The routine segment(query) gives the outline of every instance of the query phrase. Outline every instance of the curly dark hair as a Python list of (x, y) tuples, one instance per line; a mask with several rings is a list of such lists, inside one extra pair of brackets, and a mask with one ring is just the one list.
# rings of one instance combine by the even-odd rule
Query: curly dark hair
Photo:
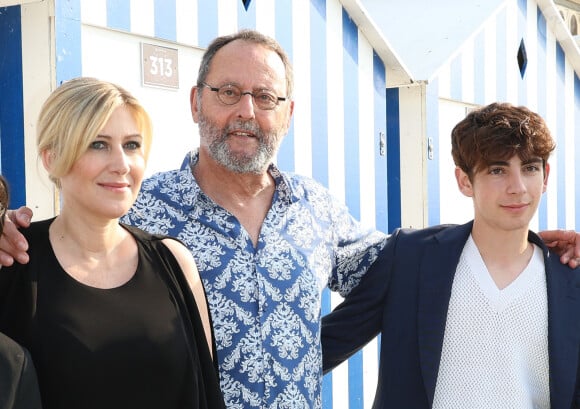
[(540, 115), (523, 106), (516, 107), (508, 103), (500, 103), (496, 102), (472, 111), (454, 127), (451, 133), (452, 145), (452, 154), (455, 165), (460, 168), (472, 179), (475, 174), (497, 160), (505, 160), (517, 155), (523, 160), (540, 157), (545, 165), (551, 153), (555, 148), (555, 143), (545, 122)]

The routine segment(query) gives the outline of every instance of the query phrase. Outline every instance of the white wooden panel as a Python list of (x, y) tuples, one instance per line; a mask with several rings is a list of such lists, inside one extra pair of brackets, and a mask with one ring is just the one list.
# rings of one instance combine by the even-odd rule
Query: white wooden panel
[(238, 30), (237, 8), (240, 1), (238, 0), (213, 0), (218, 2), (218, 14), (219, 18), (218, 23), (218, 36), (225, 35), (237, 32)]
[(155, 35), (154, 20), (154, 0), (130, 0), (130, 24), (132, 33), (153, 37)]
[(295, 166), (295, 171), (300, 174), (308, 176), (312, 176), (312, 141), (313, 133), (317, 130), (312, 130), (311, 87), (310, 57), (311, 53), (310, 40), (310, 2), (303, 0), (296, 0), (292, 2), (293, 16), (300, 16), (299, 22), (295, 19), (293, 22), (296, 28), (292, 31), (293, 53), (293, 63), (295, 78), (294, 136)]
[[(47, 174), (38, 158), (36, 146), (36, 123), (42, 105), (53, 89), (55, 74), (51, 46), (51, 42), (46, 40), (51, 38), (53, 30), (49, 16), (51, 12), (47, 2), (38, 2), (30, 4), (23, 5), (21, 9), (22, 35), (23, 92), (24, 112), (25, 158), (26, 186), (26, 205), (34, 211), (34, 220), (40, 220), (54, 216), (57, 212), (59, 207), (54, 186), (48, 178)], [(25, 50), (35, 50), (29, 53)]]
[(106, 0), (81, 0), (81, 21), (85, 24), (89, 24), (107, 27), (107, 4)]
[(439, 146), (440, 197), (440, 223), (456, 223), (461, 224), (473, 219), (473, 206), (472, 199), (465, 196), (458, 189), (455, 176), (455, 167), (451, 153), (451, 132), (454, 126), (466, 116), (466, 104), (442, 100), (439, 106), (439, 133), (440, 137)]
[(177, 41), (183, 44), (193, 46), (198, 44), (198, 32), (197, 28), (198, 14), (198, 0), (176, 0), (176, 37)]
[(358, 112), (353, 112), (349, 114), (358, 114), (359, 153), (360, 215), (360, 220), (363, 225), (371, 227), (375, 227), (375, 162), (374, 157), (375, 140), (378, 145), (378, 133), (375, 129), (374, 116), (374, 80), (373, 57), (372, 48), (363, 35), (359, 31), (358, 42), (358, 88), (359, 92), (358, 97)]
[(337, 198), (344, 201), (346, 196), (345, 187), (345, 136), (343, 119), (345, 114), (344, 109), (344, 80), (343, 49), (342, 40), (343, 36), (342, 27), (342, 7), (337, 2), (327, 2), (326, 14), (327, 22), (326, 30), (327, 48), (327, 66), (332, 68), (328, 69), (327, 80), (327, 123), (329, 140), (328, 149), (329, 183), (329, 188)]

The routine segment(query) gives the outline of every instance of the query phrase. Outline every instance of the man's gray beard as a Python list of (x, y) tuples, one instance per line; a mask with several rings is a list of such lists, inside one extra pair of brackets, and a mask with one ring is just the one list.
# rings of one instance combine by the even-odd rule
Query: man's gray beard
[[(273, 158), (276, 153), (278, 146), (278, 142), (281, 138), (274, 130), (269, 134), (265, 134), (258, 126), (255, 122), (241, 121), (231, 124), (222, 129), (216, 126), (202, 114), (200, 112), (198, 125), (201, 138), (209, 141), (209, 151), (212, 158), (221, 165), (233, 172), (238, 173), (249, 173), (260, 174), (264, 172), (272, 162)], [(253, 155), (249, 155), (234, 153), (230, 150), (227, 142), (228, 134), (233, 129), (250, 132), (254, 135), (258, 142), (257, 152)]]

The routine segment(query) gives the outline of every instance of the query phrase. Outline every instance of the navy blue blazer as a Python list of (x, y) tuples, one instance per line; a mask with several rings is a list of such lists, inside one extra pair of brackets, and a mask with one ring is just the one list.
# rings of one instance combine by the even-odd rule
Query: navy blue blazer
[[(462, 251), (472, 229), (471, 222), (460, 226), (440, 226), (419, 230), (397, 230), (389, 239), (381, 254), (361, 282), (333, 312), (322, 319), (323, 364), (325, 373), (345, 360), (380, 333), (382, 334), (378, 383), (373, 408), (382, 409), (418, 408), (432, 408), (440, 361), (447, 313), (455, 271)], [(550, 252), (536, 234), (530, 232), (527, 239), (543, 249), (547, 280), (548, 312), (548, 339), (550, 375), (550, 396), (552, 409), (580, 408), (579, 360), (580, 346), (580, 273), (560, 263), (558, 256)]]

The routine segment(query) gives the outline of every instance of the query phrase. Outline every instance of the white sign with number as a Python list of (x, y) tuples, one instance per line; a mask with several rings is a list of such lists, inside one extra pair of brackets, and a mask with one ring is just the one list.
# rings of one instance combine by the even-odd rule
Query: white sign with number
[(142, 67), (142, 77), (144, 85), (148, 85), (172, 88), (179, 88), (178, 57), (178, 50), (172, 48), (145, 43), (141, 43)]

